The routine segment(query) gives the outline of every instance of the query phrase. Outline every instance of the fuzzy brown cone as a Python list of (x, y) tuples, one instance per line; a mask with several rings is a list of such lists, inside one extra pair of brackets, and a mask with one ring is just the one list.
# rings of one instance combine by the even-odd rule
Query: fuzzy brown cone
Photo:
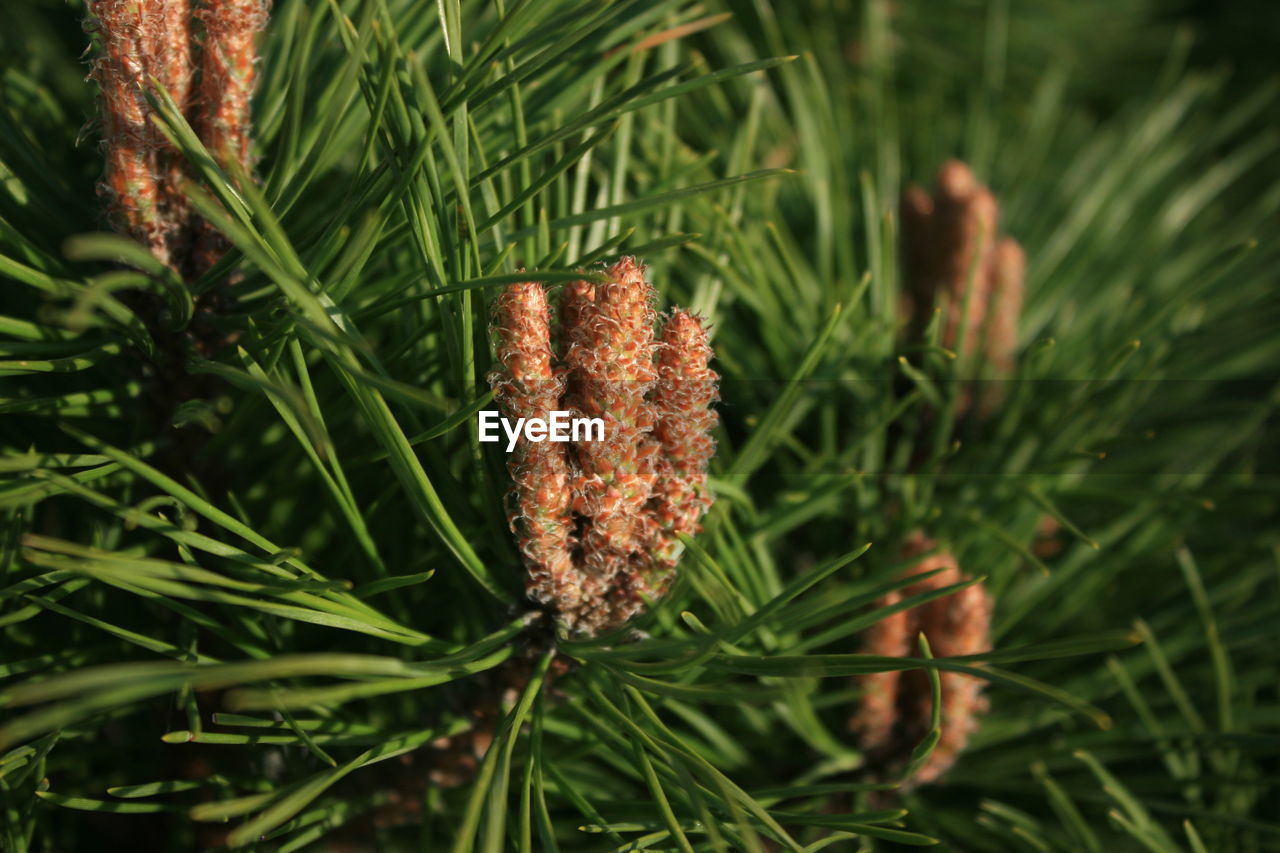
[(654, 413), (653, 452), (654, 478), (650, 509), (649, 549), (654, 561), (654, 570), (645, 581), (651, 595), (658, 597), (666, 591), (683, 548), (678, 535), (692, 535), (699, 531), (699, 521), (713, 501), (707, 483), (708, 466), (716, 445), (709, 434), (719, 420), (711, 406), (718, 398), (718, 376), (708, 367), (713, 354), (701, 321), (687, 312), (676, 308), (664, 325), (657, 361), (657, 380), (651, 403)]
[[(976, 654), (990, 650), (991, 597), (982, 584), (973, 584), (949, 595), (886, 617), (866, 632), (862, 653), (892, 658), (915, 655), (918, 634), (924, 633), (935, 657), (953, 657)], [(876, 673), (858, 680), (863, 692), (850, 725), (871, 761), (888, 772), (897, 772), (929, 729), (932, 711), (932, 694), (927, 674), (917, 671)], [(942, 704), (940, 741), (909, 783), (916, 786), (936, 781), (954, 764), (978, 725), (978, 716), (988, 708), (980, 679), (960, 673), (940, 672)], [(889, 593), (877, 602), (879, 608), (894, 606), (905, 598), (959, 583), (966, 579), (953, 556), (945, 550), (923, 557), (903, 573), (905, 577), (937, 571), (899, 591)], [(933, 551), (937, 544), (917, 531), (904, 547), (904, 556), (911, 557)]]
[[(196, 11), (190, 0), (92, 0), (86, 5), (101, 48), (91, 71), (100, 88), (105, 167), (102, 189), (114, 227), (146, 246), (159, 260), (184, 274), (201, 275), (225, 252), (226, 244), (208, 224), (194, 221), (181, 187), (187, 171), (180, 155), (157, 130), (146, 94), (156, 80), (190, 121), (202, 142), (224, 166), (233, 160), (247, 173), (251, 171), (250, 102), (257, 75), (256, 38), (266, 25), (270, 4), (265, 0), (208, 0)], [(200, 66), (199, 92), (194, 85), (196, 64)], [(198, 39), (192, 23), (201, 22), (203, 34)]]
[[(195, 126), (202, 141), (216, 160), (225, 167), (235, 162), (245, 174), (251, 174), (254, 163), (251, 132), (251, 102), (257, 81), (257, 36), (267, 25), (271, 0), (207, 0), (197, 15), (204, 26), (205, 38), (201, 53), (200, 112)], [(192, 274), (199, 276), (213, 266), (227, 250), (226, 239), (207, 223), (200, 224), (192, 259)]]
[(507, 417), (547, 417), (552, 410), (571, 411), (575, 417), (599, 418), (604, 423), (603, 440), (518, 445), (508, 464), (512, 475), (512, 524), (528, 574), (527, 588), (530, 599), (553, 608), (567, 633), (592, 636), (625, 623), (666, 592), (680, 555), (679, 533), (693, 534), (711, 502), (705, 474), (715, 447), (708, 433), (717, 421), (710, 407), (716, 398), (717, 378), (708, 365), (712, 354), (706, 331), (697, 319), (677, 308), (655, 338), (654, 290), (637, 260), (625, 257), (608, 269), (603, 283), (575, 282), (564, 287), (559, 304), (559, 348), (553, 344), (545, 292), (535, 282), (510, 286), (496, 301), (492, 331), (503, 368), (489, 377)]
[[(570, 471), (564, 445), (548, 442), (521, 442), (509, 456), (508, 467), (514, 482), (508, 519), (512, 530), (517, 536), (528, 572), (527, 591), (531, 598), (565, 612), (578, 612), (586, 594), (599, 594), (597, 589), (584, 589), (585, 575), (574, 565), (572, 554), (576, 545), (570, 513)], [(551, 411), (559, 407), (564, 381), (552, 368), (549, 309), (542, 285), (530, 281), (508, 287), (494, 303), (492, 327), (502, 368), (489, 378), (506, 418), (549, 418)]]
[(571, 340), (564, 359), (575, 385), (574, 416), (600, 418), (604, 420), (604, 440), (576, 444), (577, 475), (574, 486), (574, 511), (585, 519), (582, 541), (582, 559), (587, 571), (610, 587), (614, 607), (636, 605), (640, 590), (637, 557), (644, 549), (646, 521), (643, 510), (650, 497), (653, 482), (647, 457), (654, 451), (648, 437), (653, 428), (653, 413), (646, 399), (656, 380), (653, 302), (657, 294), (645, 279), (642, 268), (632, 258), (624, 258), (608, 270), (608, 280), (594, 287), (594, 299), (579, 306), (566, 333)]
[[(933, 195), (914, 185), (905, 190), (901, 204), (903, 269), (908, 305), (905, 310), (917, 335), (925, 328), (933, 305), (940, 304), (944, 311), (940, 344), (966, 357), (980, 355), (989, 375), (996, 379), (1008, 377), (1014, 370), (1018, 339), (1018, 326), (1025, 285), (1026, 258), (1019, 244), (1012, 237), (999, 237), (999, 205), (990, 191), (978, 182), (971, 169), (959, 160), (950, 160), (939, 169)], [(987, 412), (999, 401), (997, 390), (983, 397), (980, 407)], [(960, 410), (970, 408), (971, 396), (967, 388), (960, 396)]]
[(101, 49), (91, 68), (100, 89), (105, 167), (102, 187), (115, 227), (147, 247), (156, 258), (169, 265), (184, 222), (175, 220), (169, 206), (172, 197), (163, 140), (151, 122), (152, 111), (144, 93), (153, 75), (167, 84), (182, 86), (183, 70), (190, 67), (190, 57), (182, 49), (174, 50), (171, 22), (164, 0), (92, 0), (88, 4), (92, 28), (97, 32)]

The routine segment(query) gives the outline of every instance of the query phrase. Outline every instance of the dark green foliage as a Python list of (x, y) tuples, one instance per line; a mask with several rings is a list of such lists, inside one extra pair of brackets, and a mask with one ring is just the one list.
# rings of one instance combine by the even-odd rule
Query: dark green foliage
[[(100, 229), (92, 85), (81, 83), (79, 9), (22, 0), (4, 37), (0, 128), (0, 850), (73, 850), (118, 837), (132, 849), (193, 849), (227, 843), (290, 851), (345, 838), (378, 850), (887, 849), (937, 840), (969, 850), (1265, 850), (1280, 846), (1274, 779), (1280, 736), (1275, 447), (1278, 181), (1274, 87), (1244, 88), (1192, 66), (1161, 5), (1147, 2), (774, 3), (279, 0), (265, 43), (257, 124), (261, 184), (220, 170), (162, 98), (162, 125), (201, 176), (191, 200), (236, 246), (224, 265), (184, 287)], [(486, 304), (495, 287), (526, 278), (562, 283), (579, 267), (633, 252), (664, 296), (709, 318), (723, 387), (713, 513), (687, 551), (676, 590), (629, 634), (557, 645), (545, 621), (520, 604), (521, 570), (503, 515), (504, 458), (474, 440), (474, 411), (487, 405)], [(1002, 228), (1025, 246), (1030, 268), (1018, 371), (992, 418), (956, 417), (957, 379), (982, 370), (900, 330), (896, 203), (906, 181), (926, 182), (943, 158), (963, 157), (1002, 200)], [(980, 673), (993, 706), (964, 757), (942, 783), (901, 794), (865, 764), (847, 727), (861, 674), (902, 666)], [(881, 594), (902, 585), (901, 541), (919, 527), (946, 544), (996, 597), (995, 651), (979, 658), (885, 660), (856, 654)], [(236, 303), (197, 347), (182, 334), (186, 312), (234, 269)], [(683, 38), (654, 38), (697, 21)]]

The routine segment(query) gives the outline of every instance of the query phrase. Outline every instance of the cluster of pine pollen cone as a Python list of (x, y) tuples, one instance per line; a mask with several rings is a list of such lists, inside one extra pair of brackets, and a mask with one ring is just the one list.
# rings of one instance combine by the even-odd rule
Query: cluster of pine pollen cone
[[(913, 184), (902, 198), (902, 243), (905, 321), (916, 335), (928, 325), (935, 304), (942, 308), (940, 344), (966, 357), (993, 379), (1007, 378), (1014, 370), (1026, 269), (1025, 253), (1014, 238), (999, 235), (999, 204), (966, 164), (952, 159), (939, 168), (933, 195)], [(935, 657), (974, 655), (990, 650), (991, 596), (980, 583), (885, 617), (865, 633), (862, 652), (881, 657), (915, 656), (919, 633), (925, 634)], [(878, 673), (859, 679), (863, 692), (850, 724), (872, 764), (888, 774), (904, 768), (914, 746), (925, 736), (931, 723), (932, 695), (926, 672), (915, 670)], [(987, 707), (980, 680), (960, 673), (942, 672), (941, 680), (941, 739), (909, 784), (926, 784), (937, 780), (954, 764)], [(904, 545), (903, 558), (914, 561), (902, 578), (929, 574), (877, 601), (879, 608), (897, 607), (905, 598), (945, 588), (966, 579), (952, 553), (941, 549), (921, 531), (915, 531)], [(999, 382), (978, 394), (978, 415), (985, 418), (1001, 401)], [(965, 385), (956, 398), (956, 414), (964, 414), (974, 403), (973, 389)]]
[(941, 297), (944, 313), (941, 334), (941, 346), (966, 356), (980, 356), (996, 379), (1012, 374), (1018, 342), (1018, 323), (1023, 301), (1026, 260), (1020, 244), (1009, 236), (998, 236), (999, 206), (993, 194), (978, 182), (969, 166), (957, 160), (950, 160), (938, 170), (933, 196), (917, 185), (910, 186), (902, 199), (903, 275), (913, 323), (917, 333), (928, 323), (928, 314)]
[[(978, 654), (990, 650), (991, 596), (981, 584), (973, 584), (958, 591), (886, 617), (866, 632), (862, 652), (871, 655), (890, 657), (918, 656), (918, 636), (923, 632), (935, 657), (951, 657)], [(921, 670), (879, 672), (859, 679), (863, 691), (851, 724), (871, 762), (887, 770), (902, 768), (915, 745), (925, 736), (931, 724), (932, 694), (927, 675)], [(961, 673), (941, 672), (941, 738), (930, 755), (908, 784), (916, 785), (934, 782), (953, 765), (978, 725), (978, 716), (988, 708), (980, 679)], [(903, 578), (937, 571), (900, 590), (888, 593), (877, 602), (878, 608), (892, 607), (908, 597), (947, 587), (967, 579), (951, 552), (937, 550), (937, 544), (918, 531), (910, 536), (904, 548), (904, 558), (921, 558), (906, 570)]]
[(99, 49), (91, 74), (100, 86), (105, 172), (102, 188), (116, 228), (147, 246), (158, 259), (187, 276), (196, 277), (208, 270), (226, 250), (220, 234), (193, 216), (180, 187), (186, 173), (183, 159), (157, 128), (146, 92), (156, 84), (169, 94), (211, 154), (225, 166), (235, 161), (247, 173), (252, 167), (250, 144), (250, 102), (257, 75), (256, 37), (267, 23), (270, 0), (180, 0), (88, 0), (89, 29), (98, 35)]
[(715, 447), (709, 433), (718, 420), (711, 406), (718, 398), (718, 376), (708, 367), (712, 354), (706, 330), (696, 317), (676, 307), (666, 318), (656, 337), (655, 292), (635, 258), (623, 258), (607, 270), (604, 283), (577, 281), (564, 286), (559, 299), (558, 348), (553, 346), (551, 312), (545, 288), (536, 281), (511, 285), (495, 301), (491, 331), (501, 365), (489, 378), (505, 418), (548, 418), (552, 410), (604, 421), (603, 440), (570, 442), (518, 442), (507, 462), (514, 483), (509, 495), (509, 521), (526, 566), (528, 597), (554, 610), (565, 633), (589, 637), (621, 625), (666, 593), (683, 549), (678, 535), (695, 533), (713, 498), (707, 484), (707, 469)]

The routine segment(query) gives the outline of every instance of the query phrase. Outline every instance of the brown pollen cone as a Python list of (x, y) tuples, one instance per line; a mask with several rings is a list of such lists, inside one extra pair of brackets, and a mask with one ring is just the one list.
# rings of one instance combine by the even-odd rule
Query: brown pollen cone
[[(194, 65), (192, 53), (191, 10), (190, 0), (163, 0), (163, 29), (155, 49), (159, 62), (155, 73), (160, 84), (170, 96), (180, 112), (186, 115), (191, 105)], [(185, 162), (178, 151), (166, 143), (159, 151), (157, 166), (162, 177), (162, 200), (172, 232), (171, 241), (175, 246), (174, 255), (179, 258), (190, 250), (188, 228), (191, 217), (189, 203), (181, 188), (186, 172)]]
[[(251, 170), (250, 102), (257, 75), (256, 38), (267, 24), (270, 0), (207, 0), (194, 12), (192, 0), (89, 0), (90, 26), (98, 35), (101, 50), (92, 67), (92, 76), (100, 84), (105, 168), (102, 188), (115, 228), (146, 245), (157, 258), (185, 276), (200, 276), (226, 251), (225, 241), (206, 223), (194, 221), (181, 186), (187, 171), (182, 157), (153, 123), (153, 112), (145, 94), (154, 84), (168, 93), (180, 113), (188, 116), (198, 136), (221, 164), (238, 163), (246, 173)], [(203, 40), (199, 44), (192, 25), (197, 18), (203, 25)], [(194, 81), (197, 63), (200, 69), (198, 91)]]
[[(890, 744), (898, 718), (897, 702), (902, 673), (897, 670), (870, 674), (860, 678), (858, 683), (862, 690), (858, 709), (850, 723), (850, 728), (859, 735), (860, 745), (866, 752), (874, 754), (883, 752)], [(916, 615), (909, 611), (900, 611), (886, 617), (869, 628), (864, 636), (862, 653), (887, 657), (910, 657), (918, 628)], [(902, 592), (892, 591), (877, 601), (877, 608), (894, 607), (902, 600)]]
[[(650, 457), (657, 449), (646, 439), (653, 427), (653, 416), (645, 398), (656, 382), (653, 302), (657, 295), (644, 276), (644, 268), (632, 258), (624, 258), (608, 269), (606, 282), (595, 285), (593, 300), (569, 304), (563, 314), (573, 323), (563, 328), (569, 342), (565, 360), (571, 375), (575, 416), (603, 419), (605, 439), (577, 444), (578, 476), (574, 485), (574, 511), (586, 518), (582, 536), (582, 556), (586, 572), (607, 586), (614, 601), (626, 601), (640, 595), (642, 584), (636, 564), (646, 545), (646, 526), (643, 510), (651, 494), (653, 479)], [(600, 613), (601, 623), (625, 621), (625, 617)]]
[(681, 552), (680, 533), (693, 534), (712, 500), (706, 473), (715, 445), (708, 433), (718, 420), (710, 407), (718, 397), (716, 374), (708, 366), (713, 353), (700, 320), (675, 308), (657, 341), (654, 332), (656, 293), (636, 259), (624, 257), (606, 271), (604, 283), (574, 282), (563, 288), (559, 303), (561, 365), (556, 367), (545, 290), (531, 283), (510, 286), (496, 301), (492, 330), (502, 368), (488, 377), (508, 418), (548, 418), (551, 410), (568, 411), (576, 418), (598, 419), (603, 435), (573, 436), (564, 452), (559, 442), (518, 442), (509, 466), (514, 482), (511, 521), (527, 568), (529, 598), (554, 608), (562, 628), (572, 635), (594, 636), (622, 625), (667, 591)]
[[(927, 325), (931, 308), (941, 299), (944, 311), (940, 344), (962, 355), (971, 356), (979, 351), (995, 378), (1008, 377), (1014, 369), (1025, 277), (1025, 256), (1018, 242), (1010, 237), (998, 237), (999, 205), (990, 191), (978, 182), (969, 166), (958, 160), (949, 160), (938, 171), (933, 195), (914, 185), (905, 190), (901, 205), (904, 288), (909, 306), (904, 307), (916, 335)], [(984, 395), (983, 408), (988, 410), (998, 402), (998, 393)], [(968, 408), (970, 402), (967, 390), (961, 397), (961, 409)]]
[[(590, 319), (595, 313), (596, 286), (586, 280), (566, 283), (559, 296), (559, 343), (558, 352), (563, 363), (568, 363), (569, 354), (577, 347), (588, 347), (592, 345), (588, 335)], [(581, 411), (579, 400), (582, 390), (582, 377), (579, 371), (565, 370), (565, 386), (563, 401), (566, 408), (573, 411)]]
[(1013, 372), (1018, 340), (1018, 325), (1023, 303), (1026, 263), (1025, 253), (1017, 240), (1004, 236), (995, 246), (991, 260), (990, 315), (986, 330), (986, 358), (999, 374), (1007, 375)]
[[(196, 15), (205, 27), (199, 90), (200, 111), (196, 129), (202, 141), (216, 160), (224, 166), (234, 162), (247, 174), (251, 172), (254, 164), (251, 133), (251, 102), (257, 79), (257, 36), (267, 25), (271, 0), (208, 0)], [(209, 225), (202, 223), (197, 239), (192, 265), (194, 275), (201, 275), (216, 263), (228, 248), (225, 239)]]
[[(920, 629), (930, 641), (933, 653), (940, 657), (959, 657), (982, 653), (991, 650), (990, 627), (993, 605), (989, 594), (980, 583), (924, 605), (920, 619)], [(916, 784), (926, 784), (935, 781), (953, 766), (979, 724), (978, 716), (988, 709), (988, 701), (982, 694), (984, 682), (976, 677), (956, 672), (941, 672), (941, 737), (929, 758), (913, 777)], [(906, 677), (917, 686), (906, 694), (917, 701), (916, 719), (926, 721), (932, 710), (932, 696), (919, 685), (926, 680), (922, 672), (908, 672)], [(941, 573), (930, 580), (938, 586), (959, 582), (965, 578), (956, 568), (955, 574)]]
[(222, 162), (233, 160), (247, 166), (251, 164), (251, 146), (250, 127), (251, 101), (257, 78), (257, 37), (267, 24), (270, 8), (270, 0), (206, 0), (206, 5), (196, 14), (204, 26), (205, 36), (201, 58), (200, 98), (201, 102), (200, 131), (202, 140), (213, 155)]
[(117, 229), (142, 243), (163, 263), (172, 264), (176, 236), (183, 224), (173, 219), (172, 195), (167, 186), (167, 154), (164, 140), (150, 121), (153, 111), (144, 94), (152, 76), (171, 87), (176, 100), (184, 96), (182, 69), (190, 69), (189, 47), (176, 44), (172, 16), (164, 0), (91, 0), (87, 6), (101, 45), (101, 55), (93, 62), (92, 75), (99, 85), (104, 139), (105, 170), (102, 188)]
[[(507, 460), (514, 484), (510, 496), (509, 523), (517, 539), (528, 573), (526, 585), (530, 599), (555, 606), (560, 612), (575, 613), (581, 609), (584, 593), (584, 577), (573, 561), (574, 536), (570, 515), (571, 493), (569, 464), (563, 444), (548, 442), (519, 442)], [(495, 301), (491, 331), (497, 342), (497, 354), (502, 367), (489, 377), (504, 415), (510, 418), (549, 418), (550, 412), (559, 408), (564, 380), (553, 371), (548, 303), (542, 285), (534, 281), (510, 286)]]
[[(864, 654), (892, 657), (913, 655), (918, 634), (924, 632), (935, 657), (956, 657), (990, 651), (991, 598), (982, 584), (973, 584), (959, 591), (887, 617), (867, 632), (862, 649)], [(892, 771), (904, 764), (911, 750), (928, 731), (932, 709), (932, 694), (926, 673), (918, 671), (876, 673), (859, 681), (865, 689), (850, 724), (873, 763)], [(978, 724), (977, 718), (987, 707), (980, 679), (960, 673), (940, 672), (942, 702), (940, 739), (926, 762), (917, 771), (910, 783), (916, 785), (934, 782), (954, 764)], [(966, 579), (952, 554), (942, 551), (921, 558), (904, 573), (904, 577), (941, 570), (897, 592), (889, 593), (878, 602), (879, 607), (893, 606), (908, 597), (950, 586)], [(903, 555), (909, 557), (932, 551), (937, 544), (917, 531), (907, 542)]]
[(651, 401), (655, 414), (653, 439), (660, 449), (654, 454), (655, 478), (650, 506), (656, 524), (649, 534), (653, 541), (650, 547), (655, 567), (646, 583), (650, 597), (660, 597), (665, 591), (682, 549), (678, 534), (693, 535), (700, 530), (700, 520), (713, 501), (707, 485), (708, 467), (716, 446), (709, 433), (719, 420), (711, 406), (718, 398), (718, 376), (708, 367), (713, 354), (706, 329), (694, 315), (676, 308), (664, 324), (657, 359), (657, 381)]

